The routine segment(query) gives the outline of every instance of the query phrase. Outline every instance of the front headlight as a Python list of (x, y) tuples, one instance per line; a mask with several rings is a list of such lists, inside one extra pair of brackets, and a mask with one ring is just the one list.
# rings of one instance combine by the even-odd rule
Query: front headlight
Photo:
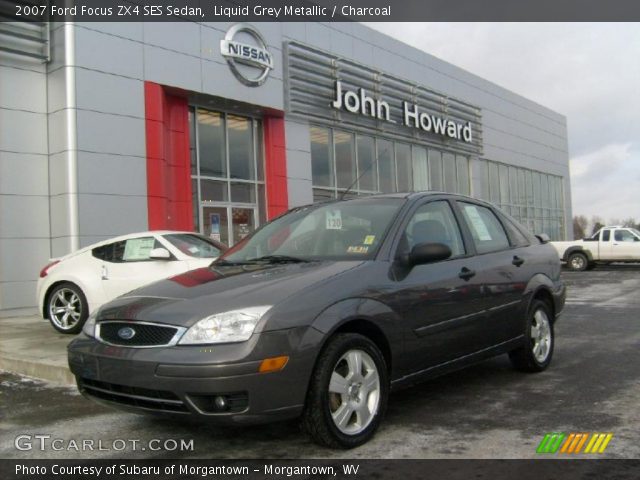
[(223, 343), (242, 342), (248, 340), (251, 336), (257, 324), (262, 317), (272, 306), (258, 306), (216, 314), (205, 318), (199, 321), (187, 330), (180, 340), (178, 344), (206, 344)]
[(86, 321), (84, 325), (82, 330), (84, 334), (92, 338), (95, 338), (95, 329), (96, 319), (100, 308), (96, 308), (90, 315)]

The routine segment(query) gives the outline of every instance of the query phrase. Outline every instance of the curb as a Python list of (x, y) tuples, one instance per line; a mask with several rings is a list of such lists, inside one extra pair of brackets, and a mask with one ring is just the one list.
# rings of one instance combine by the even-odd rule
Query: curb
[(64, 385), (72, 386), (76, 384), (74, 376), (66, 366), (54, 365), (33, 361), (9, 358), (0, 355), (0, 370), (44, 380)]

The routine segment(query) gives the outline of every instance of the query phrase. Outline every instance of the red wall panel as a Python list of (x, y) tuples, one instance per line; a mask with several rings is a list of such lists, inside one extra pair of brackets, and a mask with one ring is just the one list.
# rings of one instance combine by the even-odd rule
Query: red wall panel
[(188, 116), (188, 103), (186, 98), (170, 94), (160, 85), (150, 82), (145, 82), (146, 151), (147, 155), (147, 193), (149, 230), (167, 229), (192, 231), (194, 229), (192, 212)]
[(265, 149), (265, 172), (267, 204), (267, 212), (268, 220), (284, 212), (288, 209), (288, 195), (287, 178), (286, 155), (286, 144), (284, 122), (284, 117), (266, 116), (263, 122), (264, 127)]

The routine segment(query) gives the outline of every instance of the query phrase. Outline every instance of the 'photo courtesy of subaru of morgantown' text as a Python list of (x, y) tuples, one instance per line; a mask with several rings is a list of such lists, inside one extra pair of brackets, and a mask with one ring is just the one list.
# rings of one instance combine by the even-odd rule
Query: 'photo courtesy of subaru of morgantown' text
[(550, 2), (470, 1), (206, 0), (0, 0), (0, 477), (9, 480), (370, 479), (636, 479), (640, 477), (640, 7), (630, 0)]

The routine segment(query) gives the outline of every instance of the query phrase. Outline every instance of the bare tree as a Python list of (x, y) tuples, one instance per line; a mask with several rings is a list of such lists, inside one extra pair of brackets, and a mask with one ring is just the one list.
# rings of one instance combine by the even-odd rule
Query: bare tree
[(605, 226), (605, 225), (602, 218), (598, 216), (593, 216), (591, 220), (592, 230), (592, 235)]
[(621, 225), (625, 227), (631, 228), (635, 228), (639, 225), (633, 217), (630, 217), (622, 221)]
[(583, 215), (573, 216), (573, 222), (574, 240), (583, 239), (586, 235), (587, 229), (589, 222), (586, 216)]

